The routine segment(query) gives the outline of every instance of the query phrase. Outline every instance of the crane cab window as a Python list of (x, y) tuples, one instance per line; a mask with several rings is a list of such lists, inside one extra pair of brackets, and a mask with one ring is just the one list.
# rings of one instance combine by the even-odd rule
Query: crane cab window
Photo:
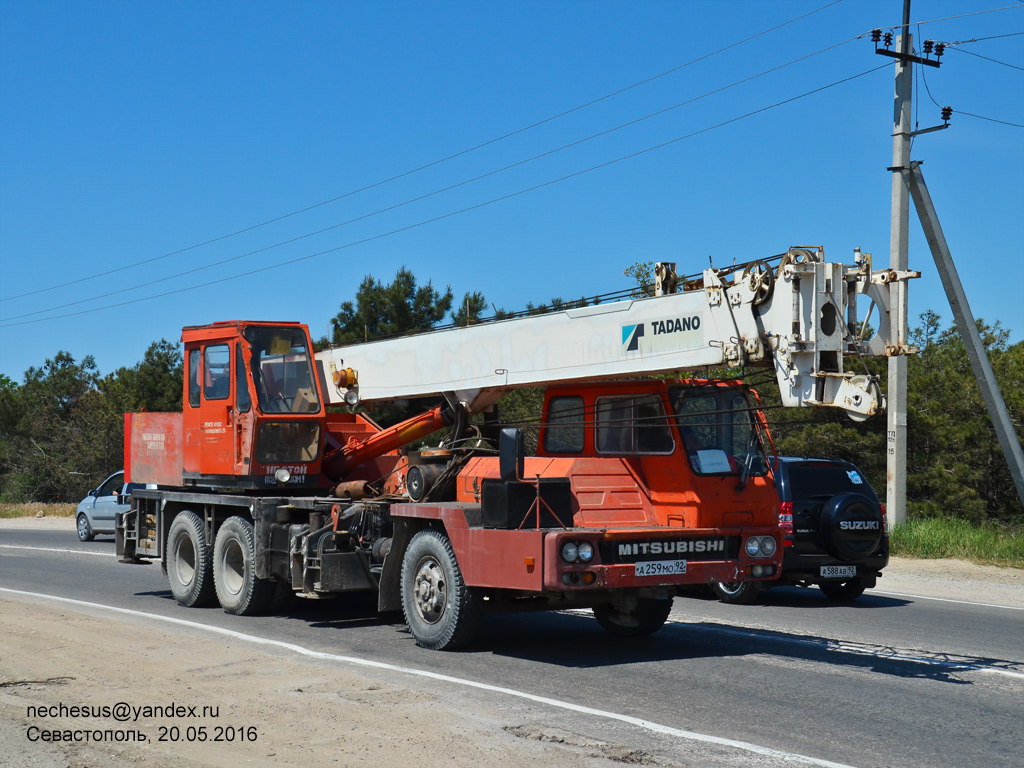
[(251, 399), (247, 384), (245, 372), (245, 367), (241, 344), (236, 343), (236, 396), (237, 406), (239, 413), (247, 413), (251, 408)]
[(627, 454), (669, 454), (673, 452), (675, 445), (660, 397), (655, 394), (633, 397), (610, 397), (598, 398), (596, 405), (596, 445), (598, 453)]
[(188, 399), (190, 407), (197, 408), (200, 406), (201, 383), (202, 377), (201, 354), (200, 349), (196, 348), (188, 351)]
[(231, 358), (230, 349), (226, 343), (204, 347), (204, 399), (209, 400), (224, 400), (230, 396), (231, 382), (230, 362)]
[(552, 397), (548, 405), (547, 421), (544, 433), (544, 448), (547, 453), (565, 453), (576, 454), (584, 451), (584, 428), (585, 418), (583, 397), (566, 396), (564, 397)]
[(244, 337), (249, 343), (252, 351), (250, 362), (251, 375), (256, 389), (259, 410), (264, 413), (317, 413), (321, 410), (305, 335), (299, 328), (281, 328), (255, 326), (244, 329)]

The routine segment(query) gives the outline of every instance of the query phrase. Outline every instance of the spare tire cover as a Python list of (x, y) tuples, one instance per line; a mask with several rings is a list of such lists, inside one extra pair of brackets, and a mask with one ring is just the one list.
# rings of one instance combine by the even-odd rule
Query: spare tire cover
[(820, 519), (820, 532), (826, 551), (840, 559), (849, 561), (863, 559), (875, 553), (881, 545), (884, 525), (880, 508), (867, 497), (861, 494), (851, 493), (835, 496), (823, 506)]

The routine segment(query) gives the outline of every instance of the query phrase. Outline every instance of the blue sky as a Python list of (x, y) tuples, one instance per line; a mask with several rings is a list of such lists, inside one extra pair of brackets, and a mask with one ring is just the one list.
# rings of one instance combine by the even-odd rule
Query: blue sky
[[(774, 2), (332, 2), (0, 2), (0, 372), (20, 382), (26, 369), (65, 349), (79, 359), (91, 353), (103, 374), (139, 361), (152, 340), (179, 338), (181, 326), (231, 319), (301, 320), (318, 336), (367, 273), (388, 281), (401, 266), (459, 295), (475, 289), (503, 309), (627, 288), (622, 269), (637, 261), (675, 260), (684, 272), (781, 253), (794, 244), (823, 244), (830, 259), (849, 261), (856, 246), (888, 264), (893, 66), (862, 33), (900, 23), (902, 0), (848, 0), (590, 106), (428, 169), (232, 237), (223, 236), (366, 187), (549, 118), (826, 6), (829, 0)], [(1024, 336), (1024, 129), (954, 113), (951, 129), (916, 138), (914, 145), (975, 314)], [(955, 46), (940, 69), (923, 72), (936, 102), (982, 116), (1024, 125), (1024, 35)], [(915, 40), (963, 41), (1024, 31), (1024, 2), (914, 0)], [(952, 317), (919, 226), (912, 213), (910, 263), (926, 275), (911, 285), (911, 317), (929, 308)], [(827, 48), (831, 50), (619, 130), (420, 201), (340, 225), (613, 128)], [(422, 226), (414, 226), (701, 131), (660, 149)], [(914, 96), (920, 128), (941, 122), (918, 74)], [(721, 127), (705, 129), (883, 65), (876, 72)], [(215, 243), (157, 258), (219, 237)]]

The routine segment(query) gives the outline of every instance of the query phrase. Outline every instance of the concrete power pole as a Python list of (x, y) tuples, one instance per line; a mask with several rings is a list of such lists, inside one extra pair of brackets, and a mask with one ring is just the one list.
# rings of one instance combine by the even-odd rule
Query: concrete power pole
[(975, 323), (965, 291), (960, 280), (918, 162), (914, 161), (911, 165), (911, 191), (920, 220), (935, 261), (969, 359), (972, 365), (987, 410), (1001, 446), (1020, 499), (1024, 504), (1024, 452), (1017, 437), (985, 348)]
[[(902, 56), (897, 59), (895, 86), (892, 173), (892, 192), (890, 254), (890, 269), (902, 272), (908, 270), (909, 229), (912, 74), (910, 20), (910, 0), (904, 0), (902, 30), (896, 44)], [(906, 522), (907, 391), (908, 357), (901, 353), (890, 357), (888, 361), (887, 414), (887, 482), (886, 507), (890, 524), (899, 525)], [(891, 343), (902, 349), (907, 346), (908, 303), (906, 280), (891, 283), (890, 312)]]

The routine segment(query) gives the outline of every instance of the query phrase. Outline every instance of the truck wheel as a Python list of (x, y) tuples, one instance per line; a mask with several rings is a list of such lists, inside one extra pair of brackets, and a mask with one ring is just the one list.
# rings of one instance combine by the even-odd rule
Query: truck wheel
[(431, 650), (451, 650), (465, 645), (473, 639), (479, 629), (481, 616), (481, 603), (478, 593), (466, 586), (450, 542), (444, 534), (434, 530), (422, 530), (412, 538), (403, 558), (401, 574), (401, 591), (403, 611), (406, 622), (418, 645)]
[(240, 516), (231, 516), (221, 525), (215, 540), (213, 555), (214, 582), (218, 601), (226, 612), (237, 615), (252, 615), (265, 612), (272, 602), (276, 587), (275, 581), (256, 578), (255, 572), (255, 537), (252, 524)]
[(757, 584), (749, 581), (732, 583), (718, 582), (712, 583), (712, 591), (721, 602), (732, 604), (750, 605), (756, 602), (761, 598), (762, 588)]
[(663, 599), (640, 599), (635, 610), (627, 614), (622, 614), (610, 604), (602, 604), (594, 607), (593, 612), (599, 624), (609, 633), (618, 637), (637, 637), (646, 636), (658, 631), (666, 622), (672, 608), (673, 598)]
[(856, 599), (862, 595), (865, 590), (866, 586), (862, 578), (858, 578), (842, 581), (825, 581), (820, 583), (819, 586), (823, 593), (832, 600), (843, 601), (851, 601)]
[(211, 548), (205, 543), (204, 526), (202, 519), (194, 511), (182, 511), (174, 519), (170, 528), (167, 543), (167, 570), (171, 592), (178, 603), (187, 607), (198, 607), (212, 605), (215, 599), (213, 580)]
[(84, 513), (80, 513), (77, 517), (76, 522), (77, 533), (79, 538), (82, 542), (87, 542), (92, 541), (95, 537), (90, 525), (88, 519)]

